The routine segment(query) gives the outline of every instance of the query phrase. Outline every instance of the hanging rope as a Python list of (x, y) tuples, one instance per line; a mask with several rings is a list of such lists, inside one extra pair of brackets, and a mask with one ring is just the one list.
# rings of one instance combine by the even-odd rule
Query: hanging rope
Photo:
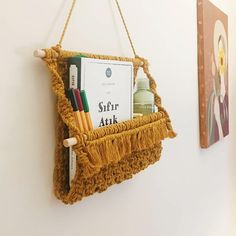
[(131, 38), (130, 34), (128, 30), (128, 28), (123, 15), (119, 4), (118, 0), (115, 0), (117, 7), (119, 11), (119, 13), (121, 17), (123, 23), (128, 37), (129, 39), (130, 44), (132, 48), (133, 52), (136, 58), (137, 57), (139, 56), (136, 54), (136, 49), (135, 51), (134, 45)]
[[(122, 12), (118, 1), (119, 0), (115, 0), (118, 10), (124, 26), (130, 43), (131, 47), (135, 57), (138, 57), (138, 54), (137, 56), (136, 51), (132, 40), (126, 23)], [(68, 27), (68, 25), (70, 21), (72, 14), (73, 11), (75, 6), (76, 0), (73, 0), (72, 3), (72, 4), (67, 17), (66, 20), (61, 36), (59, 41), (58, 45), (61, 46), (66, 32)]]
[(70, 9), (69, 13), (67, 17), (66, 22), (64, 26), (63, 31), (62, 33), (58, 44), (61, 46), (63, 40), (68, 26), (71, 16), (75, 6), (76, 0), (73, 0), (72, 3), (72, 5)]

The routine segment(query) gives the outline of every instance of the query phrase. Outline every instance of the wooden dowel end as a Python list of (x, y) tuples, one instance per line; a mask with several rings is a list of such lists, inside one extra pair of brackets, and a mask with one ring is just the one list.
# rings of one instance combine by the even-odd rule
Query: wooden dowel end
[(77, 144), (77, 139), (73, 137), (71, 138), (66, 139), (63, 141), (63, 145), (68, 148), (69, 147), (73, 146)]
[(46, 55), (45, 51), (40, 49), (38, 49), (34, 51), (33, 55), (36, 57), (40, 58), (44, 58)]

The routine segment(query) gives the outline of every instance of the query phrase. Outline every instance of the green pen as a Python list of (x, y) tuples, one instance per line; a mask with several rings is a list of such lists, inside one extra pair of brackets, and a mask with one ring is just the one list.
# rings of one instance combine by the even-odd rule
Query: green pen
[(89, 111), (89, 107), (86, 94), (85, 90), (81, 90), (80, 94), (81, 96), (82, 101), (85, 115), (87, 123), (89, 130), (93, 130), (94, 129), (91, 118)]

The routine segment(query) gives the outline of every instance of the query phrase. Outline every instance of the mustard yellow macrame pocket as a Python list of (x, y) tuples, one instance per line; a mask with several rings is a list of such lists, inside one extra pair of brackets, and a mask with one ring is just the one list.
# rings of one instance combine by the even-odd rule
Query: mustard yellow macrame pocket
[[(67, 204), (71, 204), (79, 200), (96, 192), (102, 192), (115, 183), (120, 183), (125, 180), (130, 178), (137, 173), (159, 160), (162, 148), (161, 141), (166, 138), (174, 138), (176, 135), (172, 129), (170, 120), (167, 112), (161, 105), (161, 100), (156, 91), (156, 83), (149, 72), (147, 60), (139, 57), (131, 58), (108, 56), (65, 51), (58, 46), (50, 49), (45, 49), (46, 56), (43, 59), (46, 63), (52, 75), (52, 88), (57, 100), (57, 109), (58, 113), (57, 124), (57, 139), (54, 174), (54, 188), (57, 198)], [(65, 84), (68, 83), (67, 72), (67, 58), (80, 54), (91, 58), (115, 60), (126, 61), (131, 61), (134, 66), (134, 77), (136, 78), (138, 69), (142, 67), (150, 82), (150, 88), (155, 96), (155, 103), (158, 109), (158, 112), (145, 116), (100, 128), (94, 130), (81, 133), (78, 129), (75, 122), (72, 107), (65, 94)], [(63, 140), (68, 137), (68, 133), (77, 139), (77, 143), (73, 148), (77, 156), (76, 167), (76, 173), (70, 188), (69, 181), (69, 163), (68, 150), (63, 145)]]

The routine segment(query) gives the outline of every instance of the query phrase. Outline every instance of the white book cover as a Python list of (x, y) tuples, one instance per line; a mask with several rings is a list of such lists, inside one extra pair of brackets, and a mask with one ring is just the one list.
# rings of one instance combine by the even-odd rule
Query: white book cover
[(133, 110), (133, 62), (126, 62), (111, 60), (105, 60), (86, 58), (81, 58), (81, 69), (80, 74), (81, 78), (81, 90), (85, 90), (86, 92), (90, 109), (90, 113), (93, 124), (95, 128), (101, 127), (107, 125), (113, 124), (127, 120), (132, 118)]

